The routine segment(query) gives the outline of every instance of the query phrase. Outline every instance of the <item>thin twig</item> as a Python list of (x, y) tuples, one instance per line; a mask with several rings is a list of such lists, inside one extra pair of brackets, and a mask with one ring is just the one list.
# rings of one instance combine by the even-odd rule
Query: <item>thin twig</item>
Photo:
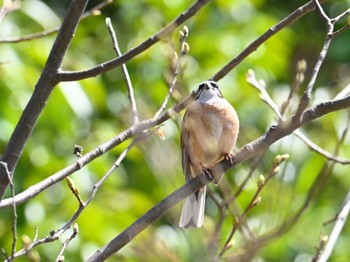
[(335, 17), (331, 19), (333, 23), (334, 22), (335, 23), (342, 19), (350, 14), (350, 8), (347, 9), (347, 10), (336, 17)]
[(59, 81), (72, 81), (84, 79), (97, 76), (98, 75), (104, 73), (125, 63), (146, 50), (175, 31), (179, 26), (192, 17), (202, 9), (210, 0), (197, 0), (192, 6), (182, 13), (174, 20), (155, 34), (136, 47), (123, 54), (123, 55), (117, 58), (101, 64), (89, 69), (84, 70), (80, 71), (59, 71)]
[(318, 194), (323, 191), (322, 190), (326, 184), (327, 178), (329, 178), (332, 173), (332, 171), (335, 163), (325, 163), (308, 192), (307, 196), (302, 204), (298, 209), (292, 216), (288, 216), (288, 218), (280, 223), (280, 225), (274, 230), (270, 232), (264, 234), (255, 239), (242, 248), (247, 251), (242, 255), (241, 261), (250, 261), (261, 248), (265, 246), (270, 242), (275, 239), (281, 236), (285, 236), (287, 232), (291, 230), (295, 224), (296, 224)]
[(4, 0), (3, 2), (2, 0), (2, 5), (0, 9), (0, 22), (2, 22), (2, 21), (6, 14), (7, 14), (14, 11), (15, 10), (20, 8), (20, 0)]
[(73, 228), (73, 232), (69, 238), (67, 239), (62, 243), (62, 247), (55, 261), (58, 262), (63, 262), (64, 260), (63, 254), (65, 250), (71, 241), (77, 236), (79, 229), (78, 224), (74, 224)]
[(317, 7), (317, 11), (318, 11), (321, 17), (325, 22), (326, 23), (328, 24), (331, 20), (324, 11), (319, 1), (317, 0), (312, 0), (316, 6)]
[(326, 262), (329, 258), (335, 246), (336, 242), (339, 237), (343, 227), (346, 221), (350, 211), (350, 192), (349, 190), (337, 214), (334, 226), (323, 251), (319, 254), (318, 258), (314, 261), (321, 262)]
[(98, 4), (89, 10), (84, 12), (81, 18), (82, 19), (84, 19), (91, 16), (99, 15), (101, 14), (101, 10), (109, 5), (113, 3), (114, 0), (106, 0)]
[[(260, 98), (269, 106), (270, 106), (275, 113), (278, 117), (280, 122), (281, 121), (285, 121), (285, 117), (282, 115), (277, 106), (266, 90), (265, 85), (263, 81), (259, 81), (255, 78), (255, 74), (253, 70), (249, 70), (247, 74), (247, 82), (252, 86), (256, 88), (260, 93)], [(293, 134), (295, 135), (301, 140), (312, 150), (321, 155), (327, 159), (341, 164), (350, 164), (350, 160), (348, 160), (342, 159), (328, 152), (313, 142), (307, 137), (299, 130), (295, 130)]]
[(257, 190), (256, 191), (250, 202), (247, 206), (243, 213), (237, 218), (234, 224), (229, 236), (226, 241), (223, 247), (218, 256), (222, 257), (227, 250), (231, 247), (231, 241), (235, 233), (239, 226), (245, 219), (248, 213), (254, 207), (260, 203), (261, 199), (259, 195), (268, 182), (272, 177), (276, 176), (279, 170), (279, 166), (280, 166), (282, 162), (283, 162), (290, 157), (287, 155), (278, 155), (275, 159), (272, 166), (271, 170), (268, 176), (265, 178), (262, 176), (259, 177)]
[(98, 190), (109, 176), (113, 173), (115, 169), (119, 167), (121, 162), (126, 156), (129, 151), (136, 145), (139, 143), (148, 139), (152, 133), (142, 133), (134, 139), (132, 143), (123, 151), (113, 165), (103, 177), (94, 185), (93, 190), (88, 198), (85, 202), (85, 206), (86, 205), (93, 199), (95, 195)]
[(10, 38), (6, 38), (0, 39), (0, 43), (16, 43), (33, 40), (36, 39), (51, 35), (57, 33), (60, 27), (55, 27), (55, 28), (39, 32), (31, 34), (24, 36)]
[(304, 82), (305, 78), (305, 74), (307, 67), (307, 63), (306, 61), (302, 59), (303, 60), (298, 61), (296, 67), (296, 73), (291, 87), (290, 90), (287, 100), (282, 104), (281, 109), (281, 115), (285, 115), (285, 114), (287, 110), (291, 104), (293, 97), (299, 92), (301, 84)]
[[(334, 219), (330, 220), (333, 222), (335, 221), (335, 224), (329, 238), (327, 235), (326, 238), (321, 238), (320, 244), (318, 248), (317, 252), (312, 262), (326, 262), (330, 256), (335, 246), (336, 242), (340, 235), (341, 231), (348, 216), (350, 209), (350, 191), (348, 191), (347, 195)], [(335, 150), (335, 154), (338, 154), (340, 148), (344, 143), (347, 135), (349, 131), (350, 117), (350, 112), (348, 115), (347, 124), (344, 129), (336, 146)], [(331, 222), (327, 221), (322, 225), (325, 226)], [(323, 239), (327, 239), (327, 241), (322, 241)]]
[(337, 37), (339, 35), (345, 31), (350, 28), (350, 25), (348, 24), (345, 25), (345, 26), (338, 30), (332, 33), (331, 36), (333, 38)]
[(8, 169), (7, 163), (0, 161), (0, 165), (1, 167), (7, 175), (7, 178), (9, 182), (11, 194), (12, 202), (13, 217), (12, 222), (12, 230), (13, 238), (11, 252), (11, 256), (7, 258), (9, 260), (7, 261), (12, 261), (14, 257), (14, 255), (16, 251), (16, 245), (18, 237), (17, 236), (17, 219), (18, 221), (17, 209), (16, 204), (14, 200), (15, 194), (15, 186), (12, 179), (10, 171)]
[(181, 47), (180, 54), (177, 59), (176, 63), (176, 67), (171, 85), (167, 94), (161, 106), (155, 115), (156, 117), (160, 115), (165, 109), (168, 102), (172, 95), (172, 94), (177, 82), (177, 77), (180, 72), (182, 58), (187, 54), (188, 50), (188, 45), (186, 42), (186, 40), (188, 36), (188, 29), (185, 25), (184, 27), (184, 31), (180, 31), (180, 41)]
[[(0, 43), (17, 43), (21, 42), (28, 41), (44, 37), (54, 34), (58, 32), (61, 26), (57, 26), (57, 27), (47, 30), (35, 33), (34, 33), (24, 36), (10, 38), (6, 38), (0, 39)], [(82, 19), (84, 19), (93, 15), (95, 15), (99, 14), (99, 10), (100, 10), (113, 2), (113, 0), (107, 0), (103, 2), (102, 2), (83, 14), (81, 18)]]
[[(55, 232), (55, 231), (51, 232), (49, 236), (36, 240), (36, 239), (31, 242), (27, 247), (16, 252), (13, 257), (15, 258), (23, 255), (37, 246), (46, 243), (55, 241), (59, 239), (63, 234), (65, 232), (73, 225), (80, 215), (94, 198), (97, 192), (110, 175), (112, 174), (114, 170), (120, 166), (121, 161), (125, 158), (127, 154), (134, 146), (150, 137), (151, 133), (143, 133), (137, 137), (121, 154), (113, 165), (103, 177), (94, 185), (92, 190), (86, 201), (85, 200), (82, 204), (80, 200), (79, 203), (80, 203), (79, 207), (68, 222)], [(75, 237), (74, 232), (66, 245), (68, 245), (71, 240)], [(69, 186), (69, 187), (73, 192), (76, 196), (75, 190), (71, 189), (75, 186)], [(61, 250), (63, 254), (65, 247)], [(59, 259), (61, 254), (56, 258)]]
[[(314, 182), (308, 192), (307, 196), (302, 204), (297, 211), (293, 216), (289, 216), (288, 219), (280, 223), (280, 226), (276, 228), (276, 229), (257, 238), (246, 246), (249, 246), (243, 249), (247, 250), (244, 256), (240, 261), (249, 261), (257, 252), (260, 249), (272, 240), (282, 235), (285, 235), (296, 223), (300, 218), (303, 213), (304, 213), (311, 203), (327, 184), (327, 179), (329, 179), (332, 174), (333, 169), (335, 164), (334, 162), (326, 162), (321, 170), (318, 174)], [(346, 135), (349, 130), (350, 115), (349, 113), (348, 123), (343, 132), (336, 146), (334, 154), (336, 155), (341, 145), (344, 143)], [(325, 239), (322, 237), (319, 245), (323, 245), (326, 243), (323, 243)]]
[[(83, 0), (79, 1), (72, 1), (58, 34), (39, 79), (36, 84), (34, 91), (23, 111), (19, 120), (0, 159), (8, 164), (8, 168), (14, 176), (16, 167), (22, 155), (27, 142), (30, 137), (40, 115), (46, 105), (51, 94), (55, 86), (59, 82), (56, 75), (62, 63), (78, 24), (88, 2), (88, 0)], [(1, 201), (9, 182), (5, 174), (0, 169), (0, 201)]]
[[(100, 156), (130, 138), (151, 128), (161, 124), (175, 115), (187, 107), (196, 97), (196, 92), (193, 91), (190, 95), (181, 102), (168, 110), (158, 117), (153, 118), (139, 122), (139, 123), (128, 128), (115, 137), (87, 153), (78, 160), (66, 167), (38, 183), (29, 187), (29, 188), (15, 196), (14, 200), (17, 205), (26, 201), (34, 197), (47, 188), (62, 180), (68, 176), (81, 169), (81, 168)], [(12, 198), (2, 199), (0, 203), (0, 210), (12, 206)]]
[[(328, 52), (329, 47), (335, 35), (334, 34), (334, 25), (338, 20), (331, 19), (327, 16), (318, 0), (312, 0), (315, 4), (319, 13), (320, 13), (321, 18), (325, 21), (327, 32), (321, 51), (315, 64), (313, 68), (311, 76), (309, 82), (305, 91), (301, 99), (296, 113), (294, 117), (294, 121), (299, 121), (303, 111), (305, 110), (308, 105), (310, 101), (312, 92), (317, 78), (321, 67), (325, 59)], [(348, 12), (348, 10), (341, 15), (337, 17), (339, 17)]]
[[(171, 23), (156, 34), (134, 49), (120, 57), (110, 62), (108, 67), (106, 67), (106, 63), (98, 66), (90, 70), (86, 70), (78, 72), (63, 72), (59, 73), (60, 79), (57, 80), (69, 81), (81, 79), (87, 77), (91, 77), (115, 67), (124, 63), (145, 50), (161, 39), (161, 38), (166, 36), (173, 32), (177, 26), (193, 16), (209, 1), (198, 1)], [(313, 4), (312, 2), (299, 8), (298, 10), (294, 11), (292, 15), (287, 17), (284, 22), (279, 26), (279, 30), (287, 24), (296, 20), (313, 9)], [(46, 188), (67, 176), (66, 173), (56, 174), (53, 181), (46, 180), (40, 183), (40, 188)], [(29, 198), (35, 196), (42, 191), (36, 187), (36, 189), (31, 190), (25, 194), (21, 194), (22, 199), (18, 201), (24, 201)], [(79, 169), (84, 165), (84, 161), (80, 161), (76, 163), (76, 165), (67, 167), (66, 172), (73, 172)], [(18, 159), (24, 146), (20, 147), (16, 145), (16, 150), (13, 150), (13, 145), (10, 152), (15, 152)], [(92, 155), (88, 155), (93, 159), (105, 152), (98, 150), (94, 151)], [(27, 132), (29, 134), (26, 129), (21, 128), (21, 130), (26, 130), (24, 135), (21, 131), (21, 137), (26, 137)], [(16, 133), (10, 141), (20, 141), (15, 139), (15, 138), (19, 136)], [(50, 83), (52, 79), (43, 79), (40, 83), (45, 80), (45, 83)], [(14, 159), (14, 164), (16, 164), (18, 160)], [(261, 38), (259, 42), (264, 42), (267, 38), (263, 41)], [(36, 115), (40, 115), (41, 109), (39, 111)], [(34, 127), (34, 124), (26, 126)], [(34, 116), (34, 121), (38, 117)], [(4, 205), (0, 204), (0, 209)], [(40, 87), (40, 84), (36, 85)], [(47, 88), (48, 91), (51, 88)], [(33, 115), (32, 111), (30, 115)], [(123, 139), (124, 135), (122, 138), (117, 139)], [(18, 198), (21, 198), (19, 195)]]
[[(126, 64), (122, 64), (121, 66), (124, 77), (126, 82), (128, 94), (128, 97), (130, 102), (132, 114), (133, 124), (135, 124), (139, 122), (137, 107), (135, 99), (134, 94), (132, 83), (130, 78)], [(107, 28), (111, 36), (113, 43), (113, 48), (115, 51), (118, 57), (122, 56), (119, 46), (115, 31), (113, 28), (110, 18), (106, 17), (106, 22)]]
[[(298, 8), (279, 22), (270, 28), (258, 38), (255, 40), (238, 55), (234, 58), (214, 75), (211, 79), (217, 81), (221, 79), (225, 76), (242, 61), (264, 43), (270, 38), (284, 28), (293, 23), (303, 16), (315, 9), (315, 5), (312, 0), (308, 2), (308, 3)], [(325, 3), (325, 0), (320, 1)]]
[[(282, 138), (293, 133), (293, 131), (301, 126), (326, 114), (334, 111), (350, 107), (350, 96), (342, 99), (325, 103), (319, 104), (314, 107), (307, 109), (303, 114), (303, 122), (292, 122), (287, 120), (273, 127), (265, 134), (256, 140), (246, 145), (237, 151), (231, 161), (225, 159), (215, 165), (210, 169), (208, 171), (214, 180), (222, 175), (222, 173), (236, 166), (242, 162), (263, 151), (273, 143)], [(103, 261), (122, 248), (152, 223), (154, 222), (162, 216), (170, 209), (177, 204), (183, 199), (200, 188), (210, 183), (211, 182), (205, 174), (201, 174), (171, 194), (153, 207), (126, 229), (107, 244), (96, 252), (87, 260), (88, 262), (97, 261)]]

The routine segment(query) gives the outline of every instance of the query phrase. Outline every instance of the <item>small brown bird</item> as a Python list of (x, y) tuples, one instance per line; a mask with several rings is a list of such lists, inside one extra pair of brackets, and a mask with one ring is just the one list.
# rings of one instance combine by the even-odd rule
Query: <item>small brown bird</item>
[[(210, 168), (221, 160), (232, 156), (231, 152), (235, 146), (239, 130), (239, 120), (236, 111), (226, 99), (222, 95), (216, 82), (212, 81), (206, 81), (200, 84), (195, 102), (189, 107), (184, 116), (181, 135), (182, 161), (182, 167), (187, 182), (201, 174), (203, 170)], [(180, 219), (179, 226), (186, 229), (191, 227), (197, 228), (202, 226), (204, 218), (206, 187), (204, 187), (186, 198), (182, 211)]]

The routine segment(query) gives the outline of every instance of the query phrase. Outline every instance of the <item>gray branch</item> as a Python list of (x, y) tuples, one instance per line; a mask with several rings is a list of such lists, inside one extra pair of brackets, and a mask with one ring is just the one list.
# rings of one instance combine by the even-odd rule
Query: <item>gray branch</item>
[[(344, 109), (350, 107), (350, 95), (348, 97), (319, 104), (309, 108), (303, 113), (301, 122), (291, 121), (291, 118), (281, 122), (277, 125), (272, 127), (261, 137), (241, 148), (236, 152), (232, 164), (230, 160), (224, 159), (209, 170), (211, 177), (215, 180), (221, 177), (222, 173), (227, 171), (232, 168), (249, 159), (260, 152), (266, 150), (269, 146), (282, 138), (291, 134), (297, 129), (303, 125), (311, 121), (321, 117), (328, 113)], [(131, 225), (102, 248), (94, 253), (87, 261), (89, 262), (104, 261), (122, 248), (152, 223), (157, 220), (182, 200), (193, 192), (197, 191), (202, 187), (211, 182), (204, 173), (189, 182), (171, 194), (156, 205)]]
[[(13, 175), (14, 171), (21, 156), (27, 141), (30, 136), (41, 113), (48, 101), (48, 99), (55, 86), (58, 82), (57, 73), (62, 63), (64, 57), (79, 22), (81, 16), (87, 4), (88, 0), (75, 0), (70, 5), (63, 23), (49, 55), (46, 65), (35, 87), (33, 94), (24, 110), (7, 146), (1, 159), (1, 161), (6, 162), (11, 173)], [(5, 173), (0, 170), (0, 202), (3, 197), (5, 191), (9, 183)]]

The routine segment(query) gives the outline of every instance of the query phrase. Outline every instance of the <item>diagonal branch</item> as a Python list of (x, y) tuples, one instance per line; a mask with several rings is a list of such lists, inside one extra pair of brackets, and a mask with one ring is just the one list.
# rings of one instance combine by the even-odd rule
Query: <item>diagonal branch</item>
[[(221, 177), (222, 173), (247, 160), (262, 151), (267, 149), (270, 145), (282, 138), (293, 133), (299, 127), (328, 113), (344, 109), (350, 107), (350, 95), (348, 97), (319, 104), (306, 110), (303, 114), (303, 120), (299, 122), (294, 122), (289, 119), (281, 122), (276, 126), (272, 126), (269, 131), (259, 138), (243, 147), (236, 152), (232, 161), (224, 159), (213, 167), (209, 172), (214, 181), (219, 177)], [(204, 173), (192, 180), (168, 196), (151, 209), (101, 249), (97, 251), (87, 260), (88, 262), (97, 261), (104, 261), (113, 254), (117, 252), (150, 225), (166, 213), (170, 209), (186, 197), (200, 188), (211, 182)]]
[(299, 118), (304, 110), (309, 104), (311, 97), (312, 92), (317, 78), (321, 67), (326, 57), (331, 42), (335, 37), (348, 28), (347, 26), (339, 31), (334, 32), (335, 23), (344, 15), (348, 14), (350, 10), (349, 9), (344, 12), (340, 15), (334, 19), (331, 19), (327, 16), (322, 7), (319, 0), (311, 0), (314, 2), (321, 17), (324, 21), (326, 25), (327, 33), (323, 45), (322, 49), (314, 66), (311, 75), (310, 80), (304, 93), (300, 101), (295, 117), (296, 119)]
[[(7, 163), (10, 171), (13, 175), (16, 166), (21, 156), (27, 141), (33, 130), (38, 118), (48, 101), (48, 99), (56, 84), (62, 81), (69, 81), (95, 76), (85, 72), (90, 72), (98, 74), (105, 72), (115, 67), (124, 63), (171, 33), (182, 23), (197, 13), (210, 0), (199, 0), (192, 5), (188, 10), (183, 13), (176, 19), (142, 44), (120, 57), (112, 61), (112, 63), (108, 63), (95, 67), (95, 69), (85, 71), (82, 75), (78, 72), (73, 72), (72, 75), (79, 75), (77, 79), (71, 78), (61, 78), (71, 74), (59, 72), (60, 67), (71, 40), (77, 27), (88, 0), (76, 0), (71, 3), (50, 54), (42, 74), (37, 83), (34, 92), (27, 105), (13, 133), (2, 157), (1, 160)], [(0, 169), (0, 202), (3, 196), (9, 182), (6, 175)]]
[(239, 149), (235, 154), (236, 156), (233, 160), (233, 164), (226, 160), (223, 160), (213, 167), (211, 171), (212, 176), (217, 177), (228, 170), (240, 163), (250, 158), (254, 155), (265, 150), (272, 144), (279, 140), (281, 138), (291, 134), (300, 127), (308, 123), (329, 113), (345, 109), (350, 107), (350, 96), (349, 96), (336, 100), (332, 100), (318, 104), (309, 108), (304, 112), (302, 116), (301, 121), (291, 121), (294, 119), (290, 118), (283, 121), (274, 126), (271, 126), (269, 131), (264, 135)]
[[(315, 5), (312, 0), (308, 2), (308, 3), (298, 8), (289, 15), (283, 19), (275, 25), (269, 28), (267, 31), (254, 41), (237, 56), (233, 59), (214, 75), (211, 79), (217, 81), (221, 79), (225, 76), (234, 68), (244, 59), (252, 53), (260, 46), (270, 38), (284, 28), (289, 25), (293, 23), (300, 18), (315, 9)], [(319, 2), (324, 2), (327, 0), (323, 0)]]
[[(131, 123), (135, 124), (139, 122), (137, 107), (134, 95), (133, 87), (131, 81), (126, 64), (122, 64), (122, 72), (124, 76), (126, 82), (128, 94), (128, 96), (131, 106), (132, 116), (133, 122)], [(106, 18), (106, 23), (107, 27), (112, 39), (113, 43), (113, 47), (118, 57), (122, 56), (122, 54), (120, 50), (117, 38), (111, 22), (111, 18)]]
[(109, 71), (112, 69), (122, 65), (129, 61), (131, 59), (143, 52), (152, 46), (156, 43), (168, 36), (178, 27), (183, 23), (192, 17), (202, 9), (210, 0), (197, 0), (189, 9), (182, 13), (174, 20), (165, 27), (142, 43), (136, 47), (132, 49), (123, 55), (117, 58), (101, 64), (94, 67), (93, 68), (80, 71), (59, 71), (59, 81), (72, 81), (84, 79), (97, 76), (98, 75)]
[[(277, 116), (278, 116), (279, 120), (285, 120), (285, 118), (279, 110), (278, 107), (272, 99), (266, 90), (265, 85), (261, 82), (263, 81), (258, 81), (255, 77), (254, 71), (253, 70), (249, 70), (247, 74), (247, 80), (249, 84), (256, 88), (260, 92), (260, 96), (263, 101), (268, 105), (270, 106)], [(323, 156), (329, 160), (345, 165), (346, 164), (350, 164), (350, 160), (342, 159), (328, 152), (314, 143), (299, 130), (295, 130), (294, 135), (295, 135), (302, 141), (312, 150)]]
[(55, 184), (71, 174), (79, 170), (84, 166), (103, 154), (108, 151), (112, 149), (126, 140), (148, 129), (158, 125), (169, 119), (185, 108), (194, 100), (196, 96), (196, 92), (191, 92), (193, 93), (180, 103), (165, 112), (161, 115), (147, 120), (142, 121), (137, 124), (132, 126), (109, 141), (99, 146), (95, 149), (87, 153), (78, 160), (70, 165), (52, 175), (36, 184), (30, 187), (24, 191), (18, 194), (13, 198), (8, 198), (3, 200), (0, 204), (0, 210), (6, 208), (11, 207), (14, 200), (16, 204), (22, 203), (34, 197), (40, 193), (47, 188)]
[(161, 106), (157, 112), (156, 112), (155, 116), (159, 116), (166, 108), (168, 102), (172, 95), (178, 80), (178, 76), (180, 72), (182, 59), (187, 54), (189, 47), (187, 43), (186, 42), (189, 32), (187, 26), (184, 26), (183, 31), (180, 31), (180, 43), (181, 47), (180, 54), (177, 58), (173, 80), (170, 86), (167, 94)]
[[(148, 139), (152, 134), (146, 133), (142, 133), (141, 135), (136, 137), (134, 141), (123, 151), (113, 165), (108, 171), (98, 182), (94, 184), (93, 189), (88, 197), (86, 201), (80, 203), (78, 208), (70, 219), (61, 228), (56, 231), (51, 231), (49, 236), (46, 236), (40, 239), (36, 239), (29, 244), (29, 245), (22, 249), (12, 254), (12, 257), (16, 258), (21, 256), (27, 253), (34, 248), (45, 243), (52, 242), (60, 238), (68, 229), (72, 227), (72, 225), (78, 229), (77, 224), (74, 224), (77, 220), (83, 211), (84, 211), (94, 198), (97, 192), (108, 178), (112, 174), (114, 170), (120, 166), (120, 164), (126, 156), (129, 151), (135, 146), (139, 143), (143, 141)], [(60, 253), (58, 257), (60, 257), (66, 247), (72, 239), (76, 236), (77, 232), (78, 231), (74, 230), (70, 238), (64, 243)]]
[(329, 237), (324, 249), (316, 261), (319, 262), (324, 262), (328, 261), (333, 249), (345, 223), (347, 220), (350, 210), (350, 192), (349, 190), (338, 212), (333, 229)]
[[(48, 30), (30, 34), (28, 35), (10, 38), (4, 38), (0, 39), (0, 43), (16, 43), (33, 40), (54, 34), (58, 32), (60, 28), (60, 26)], [(85, 12), (81, 17), (81, 19), (83, 19), (93, 15), (99, 14), (99, 11), (106, 6), (112, 3), (113, 0), (105, 0), (105, 1), (97, 5), (91, 9)]]
[[(22, 154), (27, 141), (30, 136), (41, 113), (47, 103), (49, 97), (55, 86), (58, 82), (56, 74), (62, 62), (78, 24), (81, 16), (87, 4), (88, 0), (76, 0), (71, 3), (60, 30), (51, 50), (45, 67), (37, 83), (33, 94), (24, 110), (7, 146), (1, 159), (2, 161), (7, 163), (9, 169), (12, 175)], [(0, 202), (3, 196), (9, 182), (5, 173), (0, 171)]]

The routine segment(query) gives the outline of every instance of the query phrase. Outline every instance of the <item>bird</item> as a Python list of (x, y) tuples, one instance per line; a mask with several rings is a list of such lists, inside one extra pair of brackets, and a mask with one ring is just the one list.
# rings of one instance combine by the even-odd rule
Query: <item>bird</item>
[[(182, 124), (181, 133), (182, 168), (187, 182), (196, 177), (216, 164), (225, 158), (229, 160), (232, 159), (233, 154), (231, 153), (236, 143), (239, 131), (239, 120), (236, 112), (232, 105), (223, 97), (218, 85), (215, 81), (209, 80), (199, 84), (195, 101), (189, 107), (184, 115)], [(203, 225), (205, 204), (206, 186), (205, 186), (187, 197), (183, 206), (180, 218), (179, 225), (182, 229), (187, 229), (191, 227), (198, 228)]]

